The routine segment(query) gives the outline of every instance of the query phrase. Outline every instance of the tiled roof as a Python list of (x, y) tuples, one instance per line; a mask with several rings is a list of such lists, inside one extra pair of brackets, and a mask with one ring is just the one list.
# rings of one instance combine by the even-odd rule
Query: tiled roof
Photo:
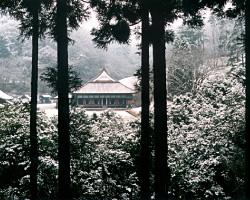
[(135, 91), (129, 88), (110, 76), (104, 68), (95, 78), (88, 82), (84, 85), (78, 90), (73, 93), (88, 94), (106, 94), (110, 93), (117, 94), (130, 94), (135, 93)]

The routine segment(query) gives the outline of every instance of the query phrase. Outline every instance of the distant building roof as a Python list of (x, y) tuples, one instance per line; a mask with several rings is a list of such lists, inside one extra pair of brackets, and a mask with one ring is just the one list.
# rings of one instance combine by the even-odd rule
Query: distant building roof
[(132, 89), (124, 85), (117, 80), (113, 78), (107, 73), (106, 69), (103, 69), (96, 77), (85, 84), (79, 89), (72, 93), (89, 94), (122, 94), (132, 94), (136, 92)]
[(6, 94), (0, 90), (0, 99), (9, 100), (13, 99), (14, 98)]
[(52, 98), (51, 95), (45, 94), (46, 95), (41, 95), (41, 97), (46, 98)]
[[(70, 99), (72, 98), (72, 94), (69, 93), (68, 96), (69, 100)], [(58, 95), (53, 98), (58, 99)]]
[(31, 100), (31, 97), (28, 95), (23, 95), (18, 98), (22, 99), (26, 99)]
[(140, 84), (139, 83), (138, 77), (134, 76), (129, 77), (125, 78), (124, 78), (120, 80), (119, 81), (119, 82), (128, 87), (134, 90), (136, 89), (135, 86), (136, 84)]

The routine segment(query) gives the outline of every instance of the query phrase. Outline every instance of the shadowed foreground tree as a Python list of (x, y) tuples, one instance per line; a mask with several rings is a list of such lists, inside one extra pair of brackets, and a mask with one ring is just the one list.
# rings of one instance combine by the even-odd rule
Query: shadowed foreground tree
[[(30, 159), (31, 163), (30, 170), (30, 195), (31, 199), (37, 199), (38, 197), (37, 178), (38, 162), (38, 152), (37, 129), (37, 101), (38, 79), (38, 43), (39, 37), (43, 36), (46, 30), (46, 23), (45, 16), (41, 14), (44, 10), (49, 8), (51, 1), (49, 0), (44, 1), (42, 0), (35, 0), (31, 1), (23, 0), (16, 1), (9, 1), (5, 5), (5, 7), (9, 13), (11, 15), (21, 22), (21, 26), (19, 27), (21, 32), (21, 37), (27, 38), (32, 37), (32, 63), (31, 86), (31, 99), (30, 122)], [(38, 20), (40, 16), (40, 21)]]
[(141, 143), (140, 175), (141, 198), (146, 200), (150, 199), (151, 195), (150, 188), (150, 153), (151, 155), (150, 146), (150, 134), (149, 111), (150, 102), (149, 87), (149, 32), (149, 10), (147, 0), (142, 0), (141, 27), (141, 69), (142, 76), (141, 85), (141, 103), (142, 108), (141, 113), (142, 111), (141, 118)]
[[(167, 131), (166, 96), (166, 81), (165, 48), (165, 42), (171, 41), (173, 36), (171, 31), (165, 31), (165, 26), (173, 22), (179, 15), (184, 19), (187, 24), (198, 25), (202, 24), (201, 16), (199, 12), (200, 6), (197, 4), (200, 2), (174, 1), (168, 2), (161, 0), (156, 1), (144, 1), (148, 3), (148, 8), (152, 18), (152, 28), (150, 28), (150, 39), (153, 44), (154, 78), (154, 89), (156, 89), (154, 94), (155, 116), (155, 147), (156, 151), (155, 170), (156, 175), (155, 180), (156, 184), (155, 188), (156, 194), (156, 198), (167, 198), (168, 180), (170, 178), (169, 171), (167, 168)], [(142, 18), (142, 11), (140, 6), (143, 1), (120, 1), (112, 2), (99, 0), (92, 3), (94, 7), (97, 7), (98, 17), (101, 21), (101, 25), (99, 29), (94, 29), (91, 34), (95, 35), (94, 41), (97, 42), (97, 46), (104, 47), (108, 44), (116, 40), (122, 44), (128, 40), (120, 40), (116, 36), (118, 35), (112, 31), (117, 31), (116, 26), (121, 22), (128, 25), (122, 27), (127, 31), (122, 31), (123, 36), (125, 32), (130, 34), (130, 25), (138, 23)], [(142, 98), (145, 98), (145, 106), (142, 106), (142, 140), (142, 145), (148, 145), (147, 138), (148, 130), (144, 129), (143, 125), (149, 122), (146, 109), (148, 109), (146, 93), (142, 93)], [(149, 82), (148, 75), (143, 74), (142, 78), (143, 86), (146, 92), (148, 86), (144, 85), (146, 81)], [(132, 5), (139, 5), (138, 9), (133, 12), (128, 12), (134, 9), (129, 8)], [(145, 168), (141, 173), (146, 176), (142, 180), (150, 179), (144, 172), (148, 173)], [(149, 152), (145, 151), (141, 155), (143, 160), (149, 158), (145, 155)], [(146, 184), (140, 188), (145, 192), (144, 187), (146, 187), (147, 182), (143, 182)], [(190, 9), (190, 2), (194, 8)], [(112, 23), (114, 18), (117, 24)], [(193, 17), (194, 21), (190, 21), (191, 17)], [(142, 63), (142, 68), (146, 69), (144, 65)], [(148, 192), (142, 195), (148, 196)], [(146, 50), (142, 46), (142, 51)], [(149, 162), (145, 160), (144, 163)], [(143, 166), (139, 169), (142, 170)], [(120, 15), (116, 13), (122, 13)]]
[(59, 192), (58, 197), (61, 199), (71, 199), (70, 178), (70, 151), (69, 147), (70, 143), (69, 128), (69, 103), (68, 94), (69, 90), (68, 73), (68, 43), (67, 20), (67, 5), (65, 0), (57, 0), (57, 13), (56, 30), (57, 42), (58, 76), (58, 142), (59, 148), (58, 146), (59, 169)]
[(38, 195), (37, 181), (38, 163), (38, 144), (37, 129), (36, 125), (37, 121), (37, 101), (38, 79), (38, 45), (39, 33), (38, 10), (39, 2), (40, 1), (37, 0), (33, 1), (33, 3), (32, 8), (33, 6), (32, 13), (33, 18), (32, 23), (32, 68), (31, 89), (31, 101), (30, 122), (30, 139), (31, 145), (30, 149), (31, 167), (30, 179), (31, 195), (31, 199), (37, 199)]
[(248, 200), (250, 200), (250, 189), (249, 191), (250, 185), (250, 138), (250, 10), (249, 12), (250, 5), (250, 1), (248, 0), (246, 0), (245, 11), (245, 27), (246, 33), (245, 37), (246, 39), (245, 43), (246, 59), (246, 67), (245, 65), (246, 71), (246, 116), (245, 114), (246, 120), (246, 131), (245, 135), (246, 143), (246, 152), (245, 154), (246, 158), (245, 186), (245, 198)]
[[(151, 194), (150, 187), (150, 165), (151, 167), (150, 158), (151, 153), (150, 146), (150, 133), (149, 110), (150, 99), (149, 98), (149, 5), (147, 0), (140, 1), (128, 1), (124, 4), (115, 3), (109, 5), (108, 1), (104, 3), (104, 1), (92, 1), (92, 6), (96, 8), (99, 17), (98, 17), (101, 22), (101, 29), (94, 29), (91, 34), (95, 36), (93, 40), (97, 45), (99, 47), (105, 48), (110, 43), (115, 41), (119, 43), (127, 43), (130, 35), (130, 26), (137, 24), (141, 22), (141, 100), (142, 104), (141, 123), (141, 150), (140, 154), (139, 175), (139, 184), (141, 189), (140, 193), (141, 199), (150, 199)], [(118, 23), (115, 25), (111, 25), (110, 21), (113, 17), (117, 19)], [(119, 9), (120, 12), (116, 13), (113, 12), (113, 9)], [(119, 26), (119, 20), (122, 25), (124, 26)], [(103, 17), (103, 12), (105, 14)], [(118, 34), (123, 32), (123, 34)]]
[(168, 170), (167, 159), (168, 154), (167, 131), (167, 118), (166, 109), (167, 111), (166, 102), (166, 74), (165, 51), (165, 28), (164, 5), (162, 0), (156, 0), (152, 5), (150, 11), (152, 18), (152, 29), (153, 35), (152, 39), (153, 47), (153, 61), (154, 83), (154, 103), (155, 119), (154, 123), (155, 145), (155, 199), (167, 199), (168, 195), (168, 189), (169, 185), (170, 173)]
[(69, 144), (70, 146), (69, 123), (69, 101), (68, 97), (69, 89), (69, 80), (68, 57), (68, 46), (69, 42), (68, 33), (68, 29), (77, 29), (81, 21), (88, 18), (87, 8), (84, 7), (85, 2), (80, 1), (62, 0), (57, 0), (56, 9), (57, 11), (55, 17), (55, 27), (52, 27), (52, 34), (57, 42), (58, 76), (58, 138), (58, 142), (59, 176), (58, 178), (59, 182), (59, 192), (58, 197), (61, 199), (72, 199), (71, 189), (70, 187), (71, 183), (70, 178), (70, 151)]

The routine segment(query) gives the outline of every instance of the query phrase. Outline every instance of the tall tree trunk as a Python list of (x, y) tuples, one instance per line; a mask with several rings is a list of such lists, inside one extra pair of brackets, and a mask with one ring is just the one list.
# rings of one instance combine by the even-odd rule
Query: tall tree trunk
[(37, 199), (38, 195), (37, 183), (37, 179), (38, 157), (38, 151), (37, 130), (37, 104), (38, 72), (38, 47), (39, 33), (38, 28), (39, 30), (38, 14), (39, 0), (34, 0), (33, 8), (32, 13), (33, 11), (33, 17), (32, 26), (33, 30), (32, 37), (32, 68), (31, 89), (31, 101), (30, 122), (30, 144), (31, 142), (30, 151), (31, 166), (30, 173), (30, 191), (31, 199)]
[(246, 9), (245, 18), (245, 23), (246, 33), (245, 37), (246, 39), (245, 43), (246, 59), (245, 67), (246, 67), (246, 112), (245, 116), (246, 120), (246, 130), (245, 134), (246, 144), (246, 154), (245, 152), (246, 159), (245, 178), (245, 196), (246, 200), (250, 200), (250, 10), (249, 12), (250, 4), (250, 0), (246, 0), (246, 4), (245, 9)]
[(142, 50), (141, 59), (142, 81), (142, 86), (141, 95), (142, 105), (141, 128), (141, 151), (140, 174), (140, 179), (141, 195), (141, 199), (146, 199), (144, 200), (150, 199), (150, 135), (149, 108), (150, 104), (149, 95), (149, 32), (148, 34), (149, 28), (149, 13), (148, 6), (146, 6), (146, 0), (143, 0), (142, 23)]
[(166, 91), (166, 73), (165, 52), (165, 48), (164, 11), (163, 0), (155, 0), (150, 10), (152, 18), (153, 42), (153, 61), (154, 83), (154, 100), (155, 126), (154, 130), (155, 138), (155, 195), (156, 199), (168, 199), (168, 194), (169, 177), (167, 163), (168, 152), (167, 135), (167, 122)]
[(58, 151), (59, 163), (59, 199), (71, 199), (70, 184), (70, 151), (69, 147), (70, 143), (69, 126), (69, 103), (68, 94), (69, 90), (68, 73), (68, 44), (67, 29), (66, 0), (57, 0), (57, 35), (58, 69), (58, 139), (59, 147)]

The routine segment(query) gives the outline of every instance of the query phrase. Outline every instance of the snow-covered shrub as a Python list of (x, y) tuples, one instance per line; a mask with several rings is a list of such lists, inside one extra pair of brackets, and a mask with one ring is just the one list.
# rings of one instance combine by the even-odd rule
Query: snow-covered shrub
[[(122, 119), (112, 111), (105, 112), (99, 116), (94, 115), (88, 122), (86, 116), (82, 111), (76, 110), (77, 114), (73, 121), (70, 122), (76, 126), (71, 135), (72, 146), (79, 147), (74, 149), (77, 150), (72, 152), (76, 157), (73, 156), (72, 165), (73, 181), (74, 187), (78, 188), (78, 193), (79, 197), (89, 199), (124, 199), (135, 198), (138, 194), (138, 186), (137, 184), (138, 180), (135, 165), (135, 161), (131, 152), (136, 148), (138, 138), (136, 134), (138, 130), (138, 127), (131, 128), (131, 126), (124, 123)], [(80, 115), (84, 118), (85, 122), (79, 123), (80, 127), (76, 125)]]
[(245, 102), (244, 89), (242, 85), (242, 79), (233, 75), (242, 73), (242, 69), (236, 69), (234, 73), (220, 74), (208, 77), (199, 87), (196, 95), (188, 94), (181, 96), (175, 98), (173, 104), (169, 109), (168, 113), (169, 143), (169, 165), (172, 175), (170, 191), (173, 196), (177, 198), (215, 199), (232, 198), (237, 198), (242, 197), (243, 193), (244, 167), (244, 127), (245, 119), (244, 114)]
[(28, 175), (29, 162), (28, 157), (29, 159), (29, 115), (28, 111), (29, 109), (27, 104), (23, 105), (13, 104), (15, 105), (6, 105), (0, 108), (0, 132), (1, 136), (0, 145), (0, 183), (0, 198), (4, 199), (5, 197), (12, 198), (16, 196), (26, 196), (27, 189), (26, 191), (23, 185), (19, 183), (23, 177)]
[[(30, 142), (29, 135), (30, 131), (29, 124), (30, 107), (28, 103), (21, 104), (17, 102), (12, 105), (6, 105), (0, 108), (0, 134), (1, 132), (0, 149), (0, 199), (8, 198), (9, 199), (19, 198), (20, 199), (29, 197), (29, 180), (30, 160), (29, 156)], [(44, 197), (53, 197), (55, 194), (55, 172), (57, 165), (54, 159), (55, 149), (55, 143), (53, 137), (55, 137), (55, 128), (45, 115), (45, 114), (38, 111), (37, 123), (39, 150), (38, 178), (39, 196)]]
[[(136, 159), (133, 154), (138, 154), (138, 124), (135, 123), (132, 125), (124, 123), (122, 119), (111, 111), (102, 114), (100, 117), (93, 116), (90, 120), (82, 109), (74, 110), (70, 113), (71, 165), (71, 175), (73, 195), (78, 198), (97, 199), (127, 199), (136, 197), (138, 194), (138, 180), (136, 170)], [(29, 122), (30, 108), (29, 104), (16, 103), (13, 105), (6, 105), (0, 109), (0, 131), (1, 135), (0, 146), (0, 198), (20, 199), (29, 197), (29, 175), (30, 165), (29, 150), (30, 146), (29, 131)], [(38, 111), (37, 124), (39, 151), (38, 178), (38, 185), (39, 197), (46, 198), (52, 198), (56, 197), (58, 189), (58, 155), (57, 151), (58, 147), (57, 122), (56, 118), (47, 118), (45, 114)]]

